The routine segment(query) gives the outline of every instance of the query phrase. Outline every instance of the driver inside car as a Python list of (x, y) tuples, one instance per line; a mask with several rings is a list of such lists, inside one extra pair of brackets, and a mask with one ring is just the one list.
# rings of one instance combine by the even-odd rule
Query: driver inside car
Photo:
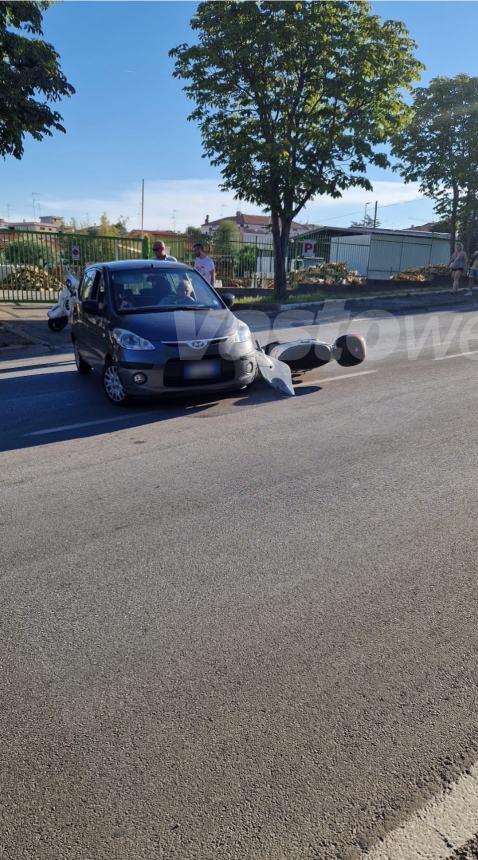
[(193, 288), (192, 283), (188, 275), (186, 273), (179, 275), (179, 282), (176, 288), (176, 296), (181, 299), (187, 299), (185, 300), (195, 301), (195, 297)]

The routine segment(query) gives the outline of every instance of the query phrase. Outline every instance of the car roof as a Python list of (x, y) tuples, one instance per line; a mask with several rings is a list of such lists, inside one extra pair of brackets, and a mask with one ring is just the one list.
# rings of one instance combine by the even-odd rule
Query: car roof
[(142, 269), (147, 268), (162, 270), (160, 269), (191, 269), (191, 267), (185, 264), (167, 260), (148, 259), (120, 260), (89, 264), (88, 268), (95, 266), (102, 266), (112, 271), (118, 271), (135, 269), (140, 268)]

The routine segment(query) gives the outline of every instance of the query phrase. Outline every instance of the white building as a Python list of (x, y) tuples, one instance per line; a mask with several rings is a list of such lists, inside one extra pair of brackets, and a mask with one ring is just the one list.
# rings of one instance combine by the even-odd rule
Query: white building
[[(322, 257), (328, 261), (345, 263), (349, 269), (373, 280), (385, 280), (409, 268), (419, 268), (431, 265), (448, 263), (450, 256), (449, 237), (447, 233), (437, 233), (421, 230), (390, 230), (379, 228), (333, 228), (323, 227), (300, 238), (307, 243), (310, 256)], [(296, 256), (301, 256), (299, 248)], [(314, 247), (310, 254), (310, 245)]]
[(0, 218), (0, 229), (11, 229), (20, 231), (52, 233), (60, 231), (65, 229), (64, 220), (58, 216), (40, 216), (39, 220), (27, 221), (28, 220), (16, 221), (12, 221), (8, 222)]
[[(272, 248), (273, 243), (271, 225), (271, 215), (249, 215), (237, 211), (235, 215), (227, 216), (211, 221), (207, 215), (205, 221), (201, 226), (201, 231), (208, 236), (212, 236), (221, 226), (224, 222), (234, 222), (238, 227), (242, 242), (254, 243), (261, 247), (268, 247)], [(293, 221), (291, 229), (291, 239), (303, 233), (316, 229), (316, 225), (303, 224)]]

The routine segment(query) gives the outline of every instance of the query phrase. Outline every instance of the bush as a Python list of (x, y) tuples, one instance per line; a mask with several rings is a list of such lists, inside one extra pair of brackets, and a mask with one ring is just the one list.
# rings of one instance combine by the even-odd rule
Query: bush
[(11, 241), (7, 246), (5, 246), (3, 254), (5, 261), (12, 264), (29, 265), (37, 266), (42, 262), (45, 255), (45, 250), (42, 245), (33, 241), (29, 242), (24, 240)]
[(437, 264), (424, 267), (412, 267), (398, 273), (392, 277), (393, 280), (404, 281), (412, 281), (418, 283), (422, 283), (431, 280), (436, 277), (450, 277), (450, 270), (446, 264)]
[(325, 262), (319, 265), (297, 272), (297, 280), (299, 285), (320, 283), (328, 285), (361, 285), (364, 281), (357, 272), (349, 270), (346, 264), (341, 262)]
[(392, 276), (391, 280), (400, 281), (409, 281), (419, 283), (429, 279), (423, 274), (423, 270), (414, 268), (409, 268)]

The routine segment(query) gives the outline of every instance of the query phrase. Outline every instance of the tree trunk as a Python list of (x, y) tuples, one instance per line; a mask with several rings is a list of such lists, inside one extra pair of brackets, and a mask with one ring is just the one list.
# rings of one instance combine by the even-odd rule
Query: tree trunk
[(459, 194), (458, 190), (454, 188), (453, 193), (452, 205), (452, 209), (450, 219), (450, 250), (452, 254), (455, 248), (456, 239), (457, 217), (459, 198)]
[(273, 240), (274, 246), (274, 291), (275, 297), (279, 299), (285, 297), (287, 289), (287, 284), (286, 267), (288, 246), (291, 226), (291, 219), (280, 219), (277, 213), (272, 212), (271, 215)]

